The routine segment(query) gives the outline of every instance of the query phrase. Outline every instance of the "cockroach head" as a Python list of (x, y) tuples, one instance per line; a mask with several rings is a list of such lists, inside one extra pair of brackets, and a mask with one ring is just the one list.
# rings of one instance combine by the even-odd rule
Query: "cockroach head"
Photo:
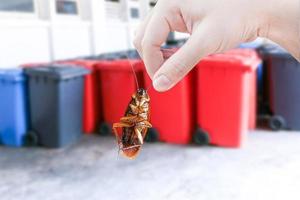
[(147, 94), (147, 91), (145, 89), (141, 88), (137, 90), (137, 94), (141, 96), (143, 96)]
[(148, 94), (146, 90), (142, 88), (141, 88), (137, 90), (136, 95), (138, 98), (147, 98), (148, 96)]

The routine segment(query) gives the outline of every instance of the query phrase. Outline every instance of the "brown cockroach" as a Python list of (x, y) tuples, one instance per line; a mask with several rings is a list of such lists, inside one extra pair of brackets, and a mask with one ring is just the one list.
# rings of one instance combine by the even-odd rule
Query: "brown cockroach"
[[(151, 128), (152, 126), (149, 121), (150, 119), (150, 98), (146, 89), (139, 88), (137, 79), (134, 69), (133, 71), (137, 86), (138, 90), (133, 94), (125, 113), (125, 116), (120, 119), (120, 122), (113, 124), (113, 131), (116, 137), (120, 152), (127, 158), (131, 159), (135, 159), (141, 149), (142, 144), (143, 146), (145, 136), (146, 136), (148, 128)], [(117, 128), (122, 128), (122, 133), (120, 136), (118, 133)], [(132, 69), (134, 67), (131, 65)]]

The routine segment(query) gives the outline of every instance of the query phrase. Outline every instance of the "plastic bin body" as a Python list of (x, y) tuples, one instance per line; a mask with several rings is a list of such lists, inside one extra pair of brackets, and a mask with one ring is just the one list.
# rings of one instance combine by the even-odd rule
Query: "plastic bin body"
[(21, 69), (9, 69), (7, 70), (0, 70), (0, 107), (0, 143), (8, 146), (19, 147), (23, 145), (24, 141), (24, 137), (27, 131), (28, 127), (28, 110), (27, 91), (27, 87), (26, 80)]
[(140, 87), (143, 87), (142, 74), (141, 70), (142, 65), (140, 61), (136, 60), (115, 60), (113, 61), (103, 61), (99, 62), (97, 66), (99, 78), (101, 83), (100, 88), (101, 95), (102, 99), (102, 113), (104, 122), (105, 122), (111, 125), (116, 122), (119, 122), (120, 118), (124, 116), (125, 112), (133, 94), (137, 91), (137, 87), (134, 75), (131, 66), (132, 65), (136, 73), (137, 77)]
[(256, 101), (253, 97), (253, 88), (256, 88), (256, 83), (255, 79), (257, 66), (262, 62), (257, 56), (256, 53), (250, 50), (238, 50), (234, 52), (228, 52), (227, 54), (210, 56), (202, 60), (197, 67), (197, 104), (197, 124), (209, 134), (211, 144), (226, 147), (239, 147), (242, 145), (251, 121), (251, 111), (253, 108)]
[[(151, 120), (152, 125), (158, 132), (159, 136), (159, 140), (165, 142), (175, 144), (187, 144), (191, 142), (192, 134), (194, 130), (195, 120), (194, 111), (196, 108), (193, 100), (195, 97), (195, 93), (193, 93), (193, 89), (194, 73), (190, 72), (187, 76), (174, 87), (167, 92), (161, 93), (156, 91), (151, 87), (148, 92), (151, 98), (150, 103)], [(144, 74), (146, 82), (146, 88), (152, 85), (152, 81), (145, 72)]]
[(280, 116), (284, 118), (286, 127), (285, 128), (293, 130), (300, 130), (300, 92), (299, 88), (300, 82), (300, 65), (298, 61), (294, 58), (287, 52), (279, 47), (274, 46), (267, 49), (267, 59), (269, 82), (269, 93), (270, 107), (272, 114)]
[[(257, 91), (255, 95), (256, 97), (257, 104), (257, 108), (255, 112), (259, 115), (263, 115), (267, 112), (265, 95), (266, 91), (265, 87), (266, 71), (265, 66), (262, 64), (260, 64), (257, 69)], [(248, 43), (244, 43), (239, 46), (239, 48), (250, 49), (256, 50), (260, 55), (262, 49), (264, 46), (264, 40), (262, 39), (258, 39), (256, 40)], [(251, 125), (250, 126), (251, 129), (256, 128)]]
[[(259, 62), (257, 67), (253, 69), (256, 73), (250, 73), (249, 83), (250, 89), (249, 88), (250, 93), (249, 98), (249, 117), (248, 126), (250, 130), (254, 130), (256, 128), (257, 120), (257, 106), (258, 102), (257, 101), (259, 88), (259, 84), (261, 84), (259, 79), (262, 79), (262, 77), (258, 77), (261, 75), (263, 67), (261, 62)], [(248, 59), (252, 59), (256, 60), (259, 59), (258, 56), (257, 52), (251, 49), (247, 49), (245, 48), (243, 49), (236, 49), (230, 50), (226, 52), (223, 54), (219, 54), (216, 56), (220, 59), (222, 56), (226, 61), (226, 59), (231, 60), (233, 56), (235, 59), (239, 59), (243, 60), (244, 58)]]
[[(250, 110), (249, 115), (249, 129), (253, 131), (256, 127), (257, 117), (257, 113), (258, 109), (257, 107), (258, 103), (260, 103), (258, 98), (260, 98), (262, 94), (263, 86), (263, 67), (262, 62), (259, 62), (258, 66), (254, 69), (256, 73), (250, 73), (250, 82), (249, 87), (250, 85), (249, 106)], [(243, 59), (246, 57), (248, 59), (259, 59), (256, 51), (249, 49), (235, 49), (228, 51), (227, 54), (234, 55)]]
[(97, 70), (95, 70), (95, 66), (96, 66), (98, 62), (97, 61), (83, 60), (70, 60), (72, 61), (60, 62), (62, 63), (80, 66), (85, 68), (91, 71), (91, 73), (85, 76), (84, 85), (83, 114), (83, 132), (87, 134), (89, 134), (94, 133), (97, 129), (101, 121), (101, 110), (100, 106), (101, 104), (100, 89), (100, 85), (101, 83), (97, 74)]
[(87, 74), (89, 71), (82, 68), (57, 65), (54, 66), (29, 68), (25, 70), (29, 78), (29, 92), (31, 116), (31, 127), (33, 131), (35, 131), (38, 137), (38, 143), (43, 146), (51, 148), (63, 147), (78, 140), (82, 133), (82, 117), (83, 89), (84, 79), (83, 75)]

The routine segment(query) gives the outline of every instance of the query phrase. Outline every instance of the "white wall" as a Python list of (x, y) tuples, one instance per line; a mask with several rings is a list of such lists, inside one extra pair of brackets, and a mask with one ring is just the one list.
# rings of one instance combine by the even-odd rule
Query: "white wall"
[[(35, 0), (35, 12), (31, 14), (12, 13), (0, 12), (0, 68), (14, 67), (25, 63), (44, 62), (81, 56), (96, 55), (100, 53), (133, 48), (132, 41), (134, 36), (134, 32), (138, 24), (149, 9), (149, 0), (120, 0), (120, 4), (113, 3), (102, 0), (75, 0), (78, 4), (79, 16), (74, 16), (60, 15), (56, 13), (55, 0)], [(139, 18), (132, 18), (129, 12), (131, 8), (136, 8), (140, 11)]]
[(91, 32), (90, 27), (90, 22), (72, 21), (74, 22), (61, 22), (51, 23), (50, 27), (51, 31), (49, 39), (52, 46), (52, 55), (53, 53), (52, 59), (55, 60), (66, 59), (79, 56), (86, 55), (90, 55), (94, 52), (92, 52), (90, 37)]
[(35, 62), (50, 61), (51, 59), (49, 40), (49, 23), (43, 22), (36, 20), (0, 20), (0, 67), (4, 68), (9, 67), (14, 67), (20, 64), (34, 61)]

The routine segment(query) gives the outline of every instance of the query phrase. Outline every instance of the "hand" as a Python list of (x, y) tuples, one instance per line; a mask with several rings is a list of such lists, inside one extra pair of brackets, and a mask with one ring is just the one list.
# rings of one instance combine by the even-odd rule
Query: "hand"
[[(219, 53), (234, 47), (243, 42), (249, 42), (259, 37), (266, 37), (281, 45), (292, 53), (295, 57), (300, 58), (300, 46), (299, 25), (300, 7), (299, 0), (268, 0), (264, 1), (258, 0), (158, 0), (158, 3), (152, 11), (146, 18), (137, 30), (134, 43), (140, 55), (144, 61), (148, 73), (153, 80), (154, 88), (159, 91), (165, 91), (171, 88), (185, 76), (199, 61), (202, 57), (215, 53)], [(160, 47), (165, 42), (170, 31), (186, 32), (190, 34), (190, 37), (186, 43), (168, 59), (165, 59)]]

